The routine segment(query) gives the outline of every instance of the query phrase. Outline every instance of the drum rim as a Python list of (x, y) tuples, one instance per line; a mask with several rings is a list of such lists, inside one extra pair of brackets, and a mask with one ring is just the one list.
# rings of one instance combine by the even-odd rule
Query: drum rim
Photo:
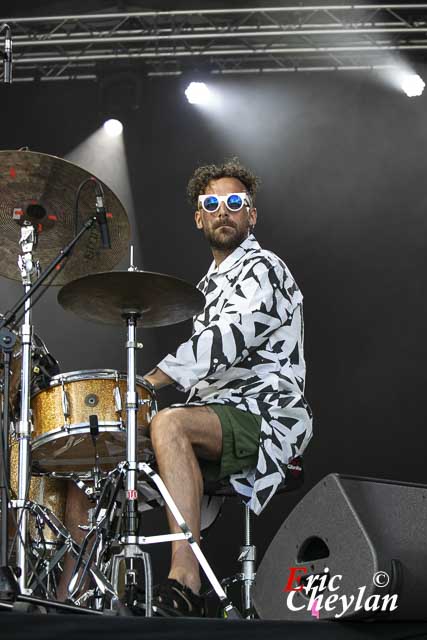
[[(90, 427), (89, 423), (76, 423), (68, 425), (63, 425), (42, 434), (34, 437), (31, 444), (32, 451), (37, 450), (41, 445), (49, 443), (52, 440), (60, 439), (60, 436), (85, 435), (90, 434)], [(123, 423), (124, 422), (98, 421), (99, 433), (125, 433), (126, 429)]]
[[(31, 400), (39, 394), (44, 392), (63, 383), (76, 382), (86, 380), (108, 380), (115, 379), (117, 375), (119, 380), (127, 380), (127, 373), (125, 372), (114, 369), (89, 369), (87, 370), (77, 370), (58, 374), (52, 377), (49, 382), (49, 386), (44, 389), (39, 389), (31, 395)], [(152, 398), (152, 393), (149, 386), (142, 376), (136, 374), (136, 382), (146, 390)]]
[[(34, 439), (31, 446), (32, 453), (34, 453), (32, 462), (38, 465), (43, 464), (37, 457), (37, 450), (41, 447), (63, 439), (66, 430), (63, 428), (58, 428), (40, 435)], [(99, 432), (102, 433), (116, 434), (120, 433), (125, 435), (127, 429), (121, 424), (101, 421), (99, 424)], [(70, 436), (89, 435), (88, 425), (74, 424), (68, 434)], [(38, 467), (36, 475), (48, 475), (54, 473), (60, 473), (69, 474), (72, 469), (57, 472), (52, 468), (47, 468), (44, 464), (43, 467)], [(144, 447), (142, 454), (152, 458), (153, 453)], [(90, 470), (86, 469), (75, 472), (79, 474), (89, 473)], [(51, 461), (51, 464), (61, 463), (61, 458)], [(118, 462), (111, 461), (112, 469), (116, 467)], [(146, 435), (140, 434), (146, 440), (151, 441)], [(70, 465), (76, 464), (76, 459), (70, 461)], [(103, 459), (99, 462), (102, 464), (109, 464)], [(82, 460), (79, 464), (85, 464)], [(62, 466), (64, 466), (63, 458), (62, 460)]]

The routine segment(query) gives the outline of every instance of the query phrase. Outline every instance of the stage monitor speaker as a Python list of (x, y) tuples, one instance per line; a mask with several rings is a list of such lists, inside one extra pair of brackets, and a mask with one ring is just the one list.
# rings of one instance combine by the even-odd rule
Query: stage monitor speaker
[(336, 474), (329, 474), (305, 495), (283, 523), (266, 552), (259, 566), (253, 591), (255, 609), (261, 619), (293, 620), (379, 618), (393, 620), (427, 620), (427, 486)]

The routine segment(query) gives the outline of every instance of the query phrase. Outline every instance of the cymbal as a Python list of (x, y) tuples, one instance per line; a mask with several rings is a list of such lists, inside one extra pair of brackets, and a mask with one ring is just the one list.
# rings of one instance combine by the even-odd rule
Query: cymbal
[[(39, 259), (43, 271), (74, 236), (74, 200), (79, 185), (93, 174), (72, 163), (51, 155), (22, 150), (18, 151), (0, 151), (0, 274), (14, 280), (22, 280), (17, 264), (17, 258), (20, 252), (20, 230), (23, 220), (30, 220), (38, 230), (38, 241), (33, 252), (34, 259)], [(100, 180), (103, 187), (112, 249), (102, 249), (98, 223), (94, 225), (79, 241), (64, 266), (57, 274), (52, 284), (61, 285), (89, 273), (112, 269), (127, 252), (130, 234), (130, 229), (126, 211), (115, 194)], [(79, 201), (79, 216), (78, 229), (95, 211), (95, 189), (89, 184), (83, 188)]]
[(115, 271), (88, 275), (65, 285), (58, 293), (58, 301), (64, 309), (72, 311), (82, 318), (110, 325), (122, 325), (126, 314), (133, 311), (139, 313), (138, 325), (144, 328), (166, 326), (184, 321), (201, 312), (205, 302), (204, 295), (194, 286), (172, 276), (146, 271)]

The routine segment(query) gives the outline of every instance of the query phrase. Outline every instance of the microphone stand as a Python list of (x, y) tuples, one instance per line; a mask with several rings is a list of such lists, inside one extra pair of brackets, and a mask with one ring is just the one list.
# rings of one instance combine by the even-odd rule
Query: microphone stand
[[(18, 541), (18, 547), (22, 549), (18, 556), (19, 587), (11, 567), (7, 565), (8, 559), (8, 521), (7, 517), (8, 495), (7, 483), (9, 479), (7, 454), (9, 441), (9, 371), (10, 355), (13, 350), (15, 334), (6, 327), (13, 324), (17, 314), (24, 307), (27, 314), (32, 304), (31, 298), (50, 275), (64, 259), (70, 255), (74, 247), (80, 239), (95, 223), (100, 222), (98, 213), (87, 220), (76, 235), (38, 277), (33, 284), (27, 286), (24, 294), (3, 317), (0, 321), (0, 350), (4, 352), (5, 375), (4, 382), (2, 430), (0, 434), (0, 464), (3, 468), (0, 478), (1, 511), (0, 530), (1, 537), (0, 544), (0, 601), (12, 601), (21, 599), (20, 590), (25, 596), (26, 586), (26, 526), (21, 527), (18, 521), (18, 535), (24, 533), (23, 539)], [(29, 468), (24, 469), (18, 469), (18, 482), (23, 487), (29, 479)], [(16, 505), (20, 514), (25, 508), (25, 500), (21, 494)], [(46, 606), (47, 602), (40, 599), (40, 603)], [(29, 467), (29, 457), (26, 461)], [(57, 602), (51, 605), (56, 606)], [(17, 518), (22, 520), (26, 518)]]

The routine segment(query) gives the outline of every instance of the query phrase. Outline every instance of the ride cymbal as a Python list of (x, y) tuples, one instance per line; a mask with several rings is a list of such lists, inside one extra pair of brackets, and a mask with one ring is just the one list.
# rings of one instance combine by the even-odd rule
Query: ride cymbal
[[(75, 225), (74, 204), (77, 189), (83, 181), (94, 176), (87, 171), (72, 163), (57, 157), (30, 151), (0, 151), (0, 274), (14, 280), (22, 280), (17, 264), (17, 258), (20, 252), (20, 228), (24, 220), (31, 221), (38, 231), (38, 241), (33, 251), (34, 259), (40, 261), (42, 271), (73, 238)], [(130, 234), (130, 228), (126, 212), (119, 200), (109, 187), (99, 180), (103, 187), (112, 248), (103, 250), (98, 224), (94, 225), (80, 240), (51, 284), (61, 285), (87, 274), (112, 269), (127, 252)], [(95, 188), (88, 183), (82, 191), (79, 201), (79, 213), (78, 228), (95, 213)]]

